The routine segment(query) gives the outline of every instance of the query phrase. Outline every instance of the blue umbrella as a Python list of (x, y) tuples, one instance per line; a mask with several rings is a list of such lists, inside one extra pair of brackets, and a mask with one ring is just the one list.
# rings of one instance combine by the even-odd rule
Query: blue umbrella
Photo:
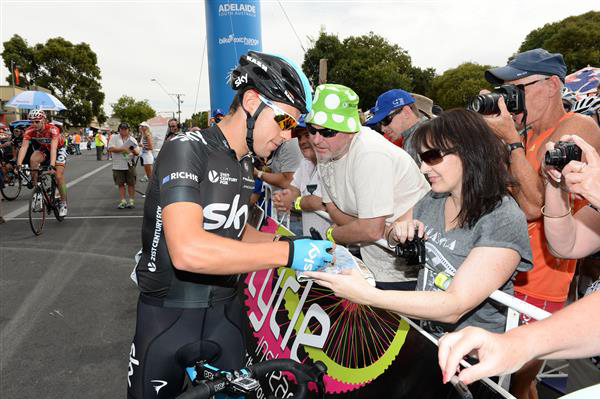
[(37, 109), (57, 111), (65, 110), (66, 108), (61, 101), (51, 94), (39, 91), (25, 91), (12, 98), (5, 106), (8, 107), (12, 107), (22, 109)]

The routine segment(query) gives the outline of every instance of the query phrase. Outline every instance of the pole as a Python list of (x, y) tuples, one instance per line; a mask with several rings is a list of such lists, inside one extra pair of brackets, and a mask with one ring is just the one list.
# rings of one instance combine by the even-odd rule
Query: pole
[(327, 81), (327, 59), (320, 59), (319, 66), (319, 84), (325, 84)]
[(178, 93), (173, 93), (169, 95), (171, 95), (176, 97), (177, 98), (178, 112), (177, 110), (178, 116), (178, 123), (181, 123), (181, 111), (180, 106), (183, 101), (182, 99), (181, 101), (181, 96), (184, 96), (184, 94)]

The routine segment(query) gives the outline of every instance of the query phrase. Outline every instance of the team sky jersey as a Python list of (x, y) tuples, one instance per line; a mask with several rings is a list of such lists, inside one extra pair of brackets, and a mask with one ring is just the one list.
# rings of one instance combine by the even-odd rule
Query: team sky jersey
[(65, 143), (64, 137), (60, 134), (60, 130), (55, 126), (51, 124), (46, 123), (44, 127), (41, 131), (37, 131), (33, 126), (28, 127), (23, 134), (23, 139), (31, 141), (33, 148), (37, 150), (44, 149), (49, 151), (51, 147), (51, 142), (53, 138), (58, 137), (58, 144), (57, 148), (63, 147)]
[(165, 207), (176, 202), (192, 202), (203, 206), (204, 230), (228, 238), (240, 240), (248, 217), (248, 204), (254, 185), (252, 157), (248, 155), (238, 160), (234, 151), (229, 146), (224, 135), (216, 125), (202, 131), (181, 133), (169, 139), (161, 149), (146, 195), (142, 228), (142, 254), (136, 269), (138, 285), (143, 295), (160, 300), (160, 305), (167, 307), (189, 308), (210, 306), (213, 300), (237, 287), (238, 275), (206, 275), (182, 271), (174, 268), (167, 247), (162, 224), (162, 212)]

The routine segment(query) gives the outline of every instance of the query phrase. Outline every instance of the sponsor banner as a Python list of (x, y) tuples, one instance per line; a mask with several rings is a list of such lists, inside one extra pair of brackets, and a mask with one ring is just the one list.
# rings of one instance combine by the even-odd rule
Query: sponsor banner
[(229, 79), (230, 72), (237, 66), (240, 56), (251, 50), (262, 51), (260, 2), (255, 0), (229, 1), (212, 0), (205, 2), (205, 7), (209, 69), (211, 110), (219, 108), (225, 110), (229, 109), (234, 93), (230, 86)]
[[(417, 326), (395, 313), (360, 305), (335, 297), (332, 292), (309, 281), (301, 283), (296, 280), (295, 272), (286, 268), (278, 268), (246, 274), (242, 296), (247, 314), (247, 365), (275, 358), (291, 358), (304, 363), (324, 362), (328, 370), (325, 379), (326, 397), (345, 398), (462, 398), (451, 384), (442, 385), (442, 376), (437, 361), (437, 346), (421, 333)], [(287, 378), (287, 374), (273, 373), (257, 395), (258, 399), (274, 394), (278, 397), (286, 397), (292, 390), (293, 382)], [(468, 386), (475, 398), (502, 398), (507, 397), (483, 381)], [(286, 235), (292, 234), (269, 217), (261, 230)], [(261, 390), (270, 388), (270, 393)]]

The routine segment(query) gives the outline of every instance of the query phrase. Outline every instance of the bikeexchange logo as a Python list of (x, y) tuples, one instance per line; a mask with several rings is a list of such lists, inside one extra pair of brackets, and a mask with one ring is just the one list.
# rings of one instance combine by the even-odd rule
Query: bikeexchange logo
[(243, 36), (241, 37), (236, 37), (232, 34), (229, 35), (225, 37), (221, 37), (217, 40), (219, 45), (228, 44), (239, 44), (247, 46), (258, 46), (259, 42), (259, 40), (255, 38), (251, 38)]
[(250, 16), (255, 17), (256, 15), (256, 5), (252, 4), (244, 3), (226, 3), (219, 5), (219, 16), (242, 15)]

